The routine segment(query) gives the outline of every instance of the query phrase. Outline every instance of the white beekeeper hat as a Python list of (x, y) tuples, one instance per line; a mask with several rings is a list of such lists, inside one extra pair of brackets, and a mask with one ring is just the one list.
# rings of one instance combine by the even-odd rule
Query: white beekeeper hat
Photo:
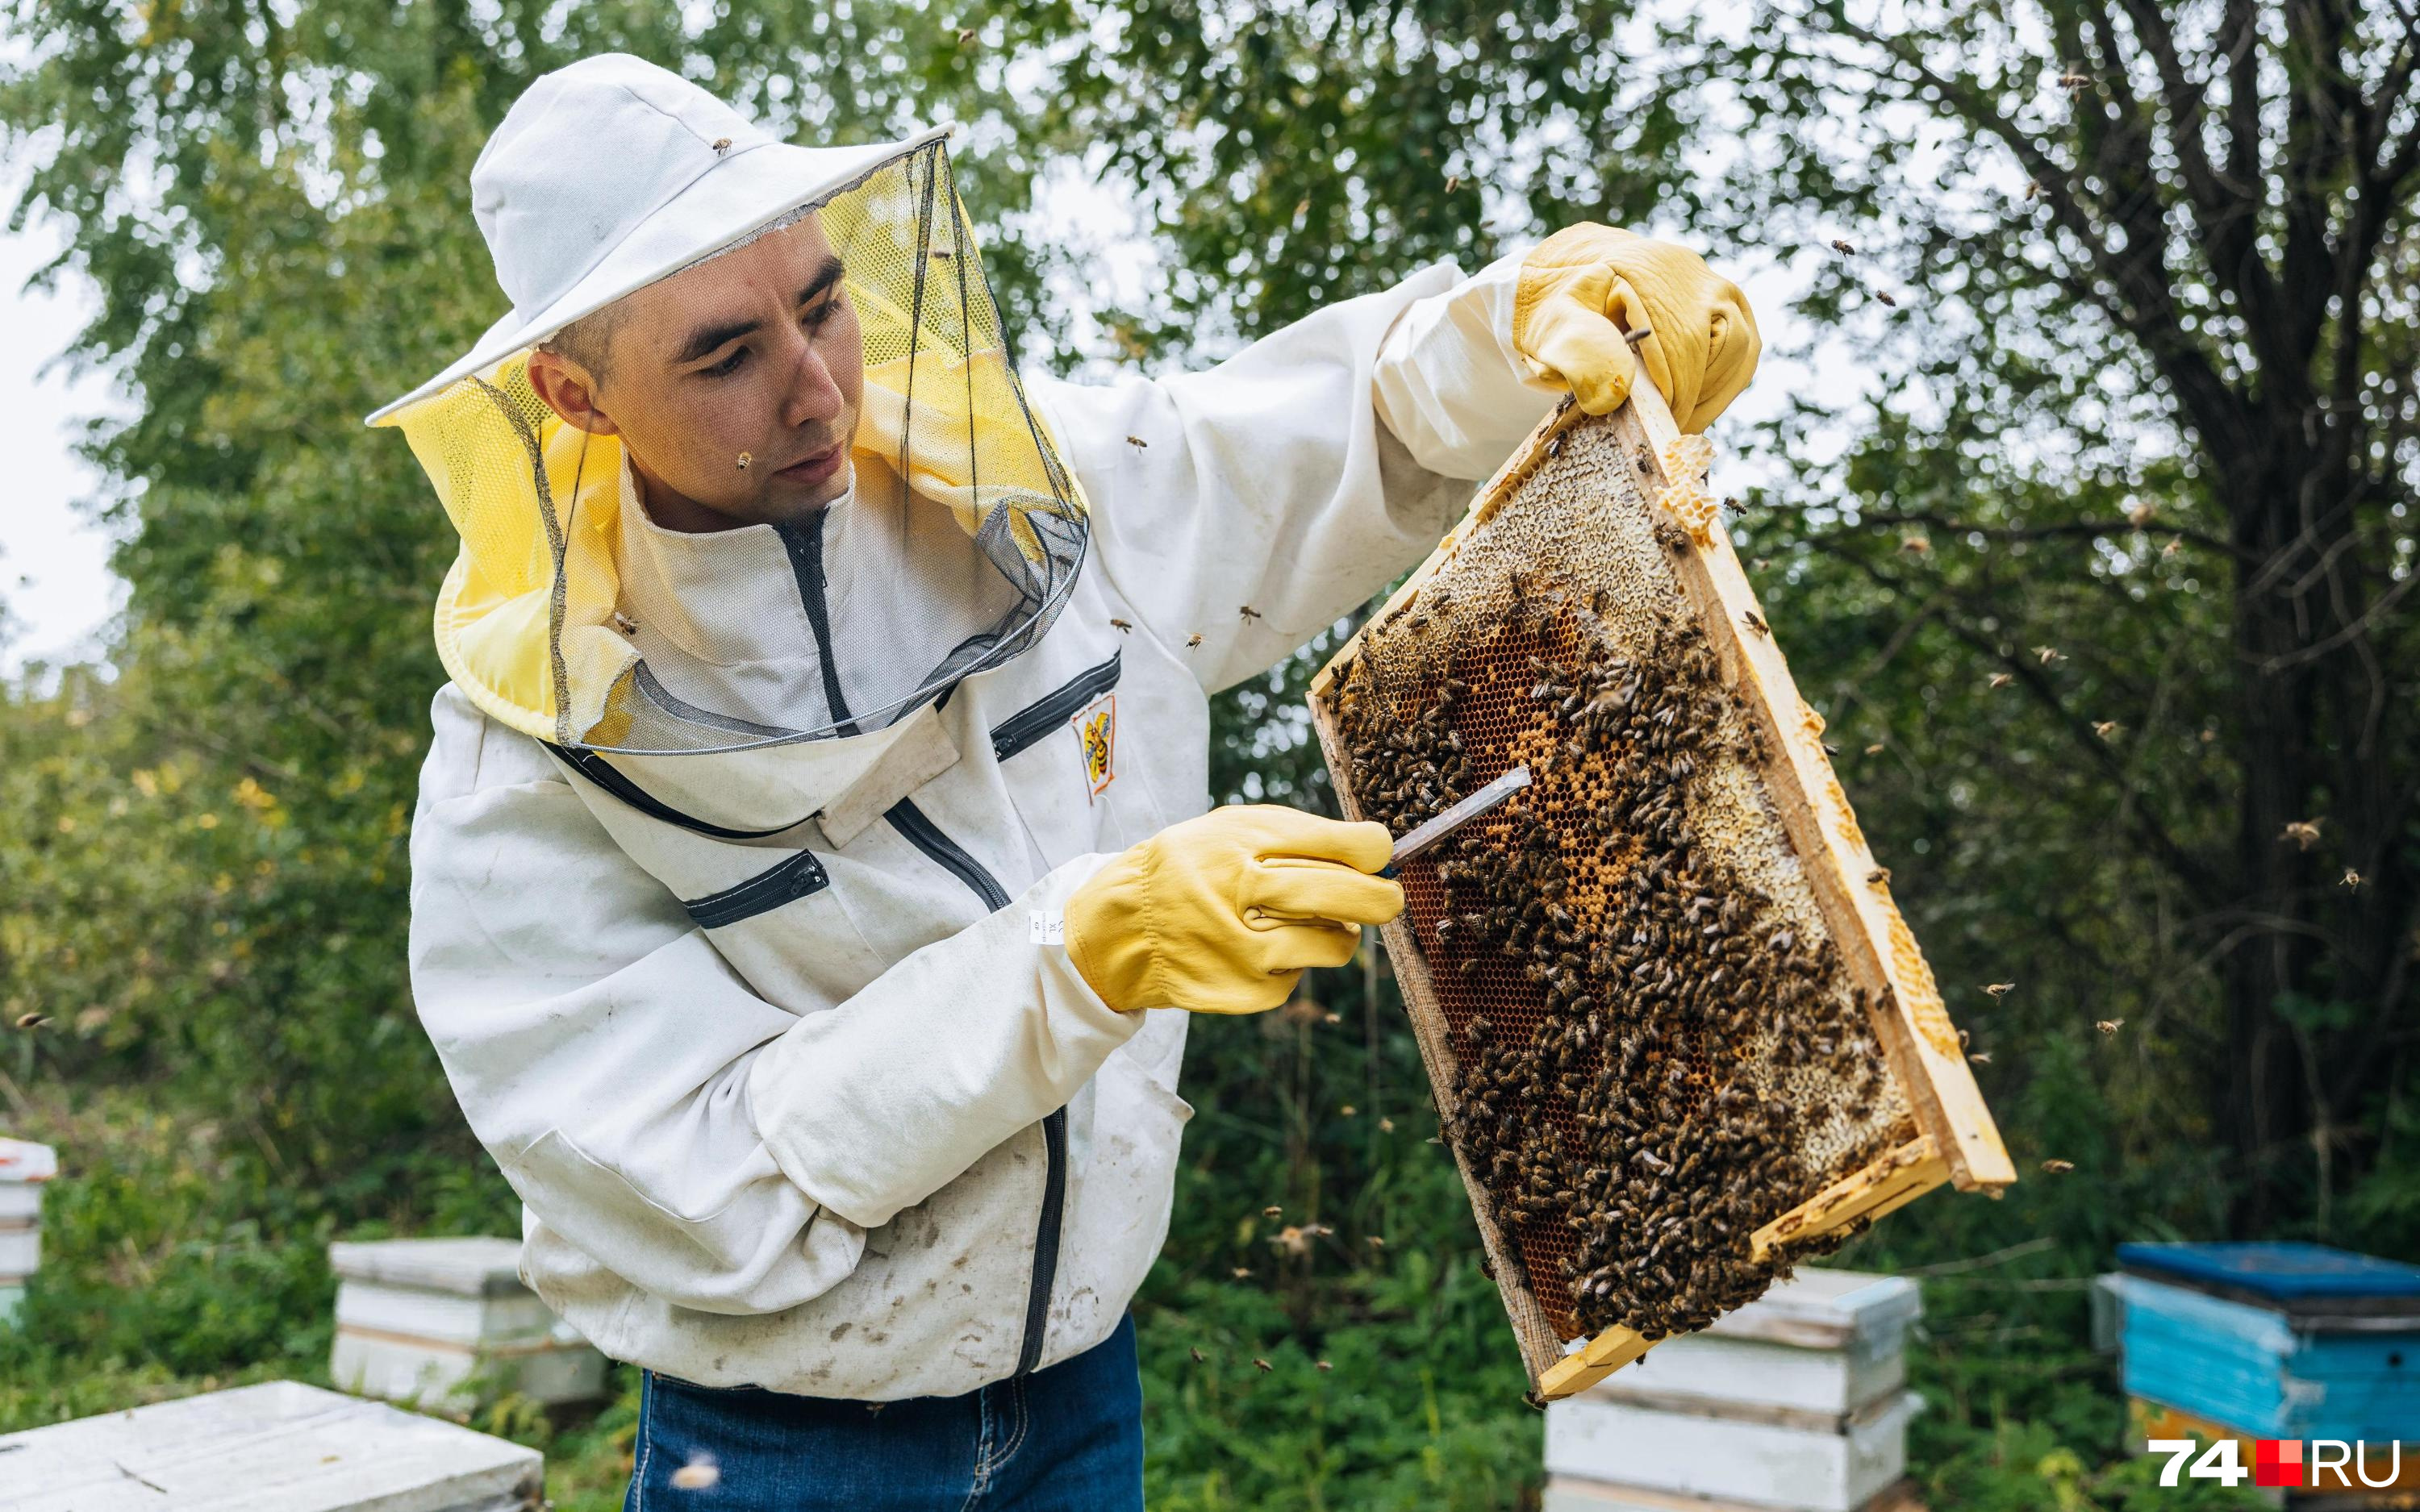
[(797, 208), (840, 192), (874, 170), (951, 132), (944, 125), (895, 142), (844, 147), (805, 147), (781, 142), (702, 87), (640, 57), (609, 53), (590, 57), (539, 78), (516, 100), (483, 148), (471, 174), (473, 210), (512, 309), (450, 367), (367, 417), (372, 424), (523, 347), (547, 340), (573, 322), (754, 232)]

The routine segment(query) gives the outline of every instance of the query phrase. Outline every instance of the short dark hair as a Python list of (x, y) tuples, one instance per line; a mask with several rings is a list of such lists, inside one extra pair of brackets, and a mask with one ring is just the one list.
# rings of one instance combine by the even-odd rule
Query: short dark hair
[(538, 349), (553, 353), (580, 365), (600, 383), (608, 378), (608, 356), (613, 335), (621, 323), (622, 314), (618, 303), (606, 306), (576, 319), (538, 345)]

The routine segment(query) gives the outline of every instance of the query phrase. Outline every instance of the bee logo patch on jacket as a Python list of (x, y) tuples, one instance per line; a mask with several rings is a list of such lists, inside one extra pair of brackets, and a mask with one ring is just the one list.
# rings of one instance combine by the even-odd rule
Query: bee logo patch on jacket
[(1078, 733), (1086, 780), (1090, 794), (1096, 796), (1114, 779), (1115, 693), (1110, 691), (1078, 712), (1072, 721)]

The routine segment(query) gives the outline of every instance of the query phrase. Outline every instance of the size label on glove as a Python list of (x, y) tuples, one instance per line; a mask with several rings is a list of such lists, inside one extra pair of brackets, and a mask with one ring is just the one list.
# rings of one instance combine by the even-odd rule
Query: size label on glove
[(1030, 912), (1030, 942), (1036, 945), (1064, 945), (1064, 926), (1063, 914), (1058, 909), (1036, 909)]

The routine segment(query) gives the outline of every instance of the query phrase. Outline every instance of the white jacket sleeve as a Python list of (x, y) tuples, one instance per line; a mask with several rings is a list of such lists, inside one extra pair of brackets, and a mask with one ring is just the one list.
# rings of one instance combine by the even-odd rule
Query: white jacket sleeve
[[(1021, 906), (916, 954), (833, 1010), (799, 1017), (753, 995), (663, 887), (622, 853), (535, 744), (484, 718), (451, 690), (440, 695), (413, 829), (410, 969), (418, 1010), (473, 1130), (538, 1219), (637, 1287), (681, 1306), (727, 1315), (778, 1312), (819, 1295), (856, 1269), (868, 1229), (933, 1193), (1002, 1139), (1063, 1104), (1140, 1022), (1100, 1002), (1063, 958), (1026, 943)], [(1069, 891), (1107, 858), (1088, 856), (1037, 882), (1034, 895)], [(1014, 915), (1015, 938), (989, 924)]]
[(1216, 691), (1275, 665), (1419, 562), (1468, 502), (1470, 479), (1485, 477), (1553, 402), (1554, 391), (1527, 387), (1508, 360), (1511, 291), (1501, 292), (1502, 332), (1496, 330), (1498, 278), (1461, 281), (1450, 263), (1436, 263), (1390, 290), (1336, 303), (1270, 335), (1207, 371), (1155, 379), (1134, 375), (1097, 387), (1036, 377), (1027, 380), (1090, 499), (1096, 563), (1155, 637), (1184, 655), (1204, 687)]
[(1505, 255), (1447, 291), (1416, 301), (1395, 322), (1379, 354), (1374, 376), (1376, 408), (1381, 419), (1423, 469), (1445, 476), (1477, 482), (1490, 477), (1565, 391), (1561, 386), (1528, 377), (1512, 343), (1512, 316), (1523, 255)]

